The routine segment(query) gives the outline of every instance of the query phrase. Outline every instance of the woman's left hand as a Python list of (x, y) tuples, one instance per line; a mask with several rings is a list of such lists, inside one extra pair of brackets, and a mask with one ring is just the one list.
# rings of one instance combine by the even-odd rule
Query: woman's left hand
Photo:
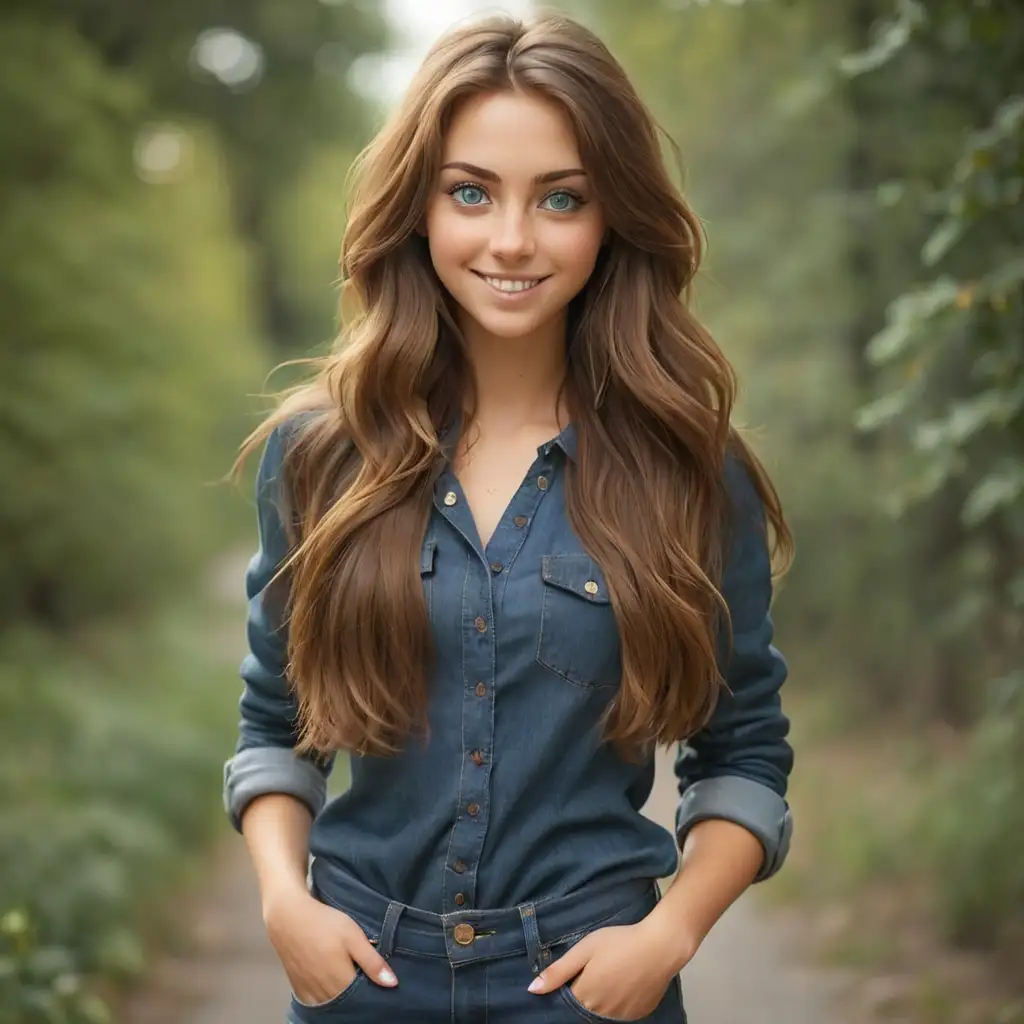
[(570, 982), (572, 993), (591, 1013), (624, 1021), (638, 1021), (649, 1015), (659, 1006), (671, 981), (692, 955), (678, 934), (671, 941), (646, 921), (634, 925), (600, 928), (586, 936), (540, 974), (528, 989), (537, 994), (549, 993)]

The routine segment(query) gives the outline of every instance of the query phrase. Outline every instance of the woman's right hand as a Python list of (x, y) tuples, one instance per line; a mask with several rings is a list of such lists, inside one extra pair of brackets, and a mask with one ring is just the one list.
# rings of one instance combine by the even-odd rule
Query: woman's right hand
[(370, 980), (384, 987), (395, 987), (397, 981), (387, 962), (377, 951), (354, 920), (342, 912), (319, 901), (307, 891), (292, 893), (264, 908), (264, 920), (269, 937), (281, 961), (297, 999), (301, 1002), (313, 1005), (330, 1001), (344, 991), (355, 979), (358, 967), (362, 969)]

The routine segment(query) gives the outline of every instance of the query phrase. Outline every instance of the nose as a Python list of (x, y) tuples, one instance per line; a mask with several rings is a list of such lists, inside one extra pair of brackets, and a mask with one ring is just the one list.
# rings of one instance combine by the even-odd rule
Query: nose
[(519, 209), (514, 208), (510, 205), (495, 222), (494, 232), (491, 236), (490, 245), (491, 254), (497, 259), (507, 262), (516, 262), (532, 257), (535, 251), (534, 227), (530, 216)]

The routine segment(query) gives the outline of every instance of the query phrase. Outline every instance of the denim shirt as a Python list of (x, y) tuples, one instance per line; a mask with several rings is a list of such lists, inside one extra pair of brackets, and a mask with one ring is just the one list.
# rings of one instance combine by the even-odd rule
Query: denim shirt
[(263, 592), (288, 550), (274, 495), (284, 444), (279, 427), (266, 444), (256, 481), (260, 547), (247, 571), (249, 653), (242, 664), (241, 726), (237, 751), (225, 767), (225, 804), (236, 829), (246, 805), (261, 793), (288, 793), (307, 803), (314, 816), (309, 851), (386, 897), (436, 913), (508, 907), (572, 893), (583, 886), (672, 875), (687, 831), (701, 819), (722, 818), (743, 825), (760, 840), (765, 854), (758, 881), (778, 870), (788, 849), (792, 821), (784, 795), (793, 759), (779, 693), (788, 669), (772, 642), (770, 567), (761, 504), (744, 467), (730, 459), (726, 480), (735, 518), (721, 586), (732, 616), (733, 642), (724, 673), (727, 683), (709, 724), (677, 748), (676, 768), (680, 793), (675, 836), (640, 813), (654, 782), (654, 759), (631, 764), (601, 737), (600, 720), (620, 681), (620, 641), (604, 575), (570, 527), (564, 501), (564, 467), (576, 454), (572, 426), (542, 447), (483, 550), (465, 496), (449, 466), (438, 479), (419, 566), (437, 654), (429, 685), (429, 742), (415, 738), (395, 757), (351, 755), (351, 785), (345, 793), (326, 803), (328, 761), (294, 755), (297, 702), (285, 678), (286, 629)]

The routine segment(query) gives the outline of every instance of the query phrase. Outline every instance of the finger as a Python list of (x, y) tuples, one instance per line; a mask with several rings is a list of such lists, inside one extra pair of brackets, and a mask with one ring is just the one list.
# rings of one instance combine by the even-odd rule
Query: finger
[(393, 987), (397, 985), (398, 981), (388, 962), (382, 957), (364, 935), (360, 935), (353, 942), (349, 949), (349, 954), (353, 960), (365, 973), (372, 982), (384, 987)]
[(547, 993), (555, 990), (576, 977), (584, 968), (590, 957), (589, 946), (584, 938), (535, 978), (528, 988), (529, 992), (537, 994)]

